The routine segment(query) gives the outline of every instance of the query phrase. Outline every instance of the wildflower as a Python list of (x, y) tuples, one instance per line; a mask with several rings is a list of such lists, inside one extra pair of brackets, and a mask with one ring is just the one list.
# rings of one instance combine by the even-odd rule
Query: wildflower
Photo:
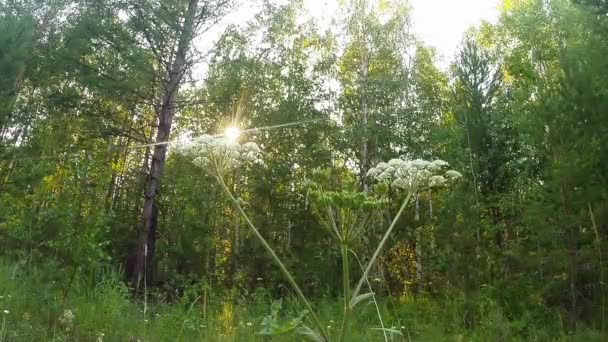
[(247, 322), (246, 325), (250, 327), (253, 325), (251, 322)]
[(242, 147), (243, 159), (246, 161), (252, 162), (256, 162), (258, 157), (261, 152), (260, 148), (259, 147), (256, 143), (251, 142), (247, 142), (240, 147)]
[(449, 163), (445, 161), (439, 159), (434, 161), (432, 161), (430, 166), (433, 171), (439, 171), (449, 166)]
[(373, 178), (377, 178), (383, 173), (384, 173), (388, 166), (388, 164), (383, 162), (382, 162), (377, 165), (377, 166), (373, 168), (368, 171), (367, 176)]
[(71, 309), (66, 309), (68, 310), (64, 310), (63, 314), (59, 319), (60, 322), (65, 325), (71, 325), (74, 319), (75, 319), (75, 315), (73, 313)]
[(431, 174), (428, 170), (429, 165), (422, 162), (422, 160), (417, 160), (411, 162), (396, 170), (394, 179), (392, 183), (393, 187), (399, 188), (410, 191), (415, 191), (419, 186), (422, 183), (429, 178)]
[(5, 310), (7, 309), (3, 310), (4, 314), (9, 314), (10, 313), (9, 310)]
[(336, 192), (320, 190), (309, 190), (307, 197), (312, 200), (313, 208), (315, 213), (320, 219), (323, 226), (338, 243), (352, 246), (357, 243), (361, 242), (361, 237), (373, 223), (373, 218), (378, 209), (384, 208), (386, 201), (372, 197), (365, 193), (345, 191)]
[(407, 163), (402, 159), (391, 159), (388, 163), (389, 166), (396, 167), (402, 167), (407, 165)]
[(442, 186), (446, 183), (446, 179), (442, 176), (432, 176), (429, 180), (429, 187), (433, 188), (434, 187), (438, 187)]
[(211, 175), (217, 177), (221, 177), (227, 173), (245, 164), (258, 162), (261, 151), (257, 144), (250, 142), (240, 145), (238, 142), (224, 138), (216, 138), (208, 135), (204, 135), (187, 142), (183, 142), (176, 145), (177, 150), (185, 156), (192, 160), (194, 164), (200, 167)]
[(431, 187), (440, 186), (446, 183), (447, 179), (452, 180), (459, 178), (461, 174), (452, 170), (446, 172), (444, 176), (436, 175), (450, 165), (446, 161), (440, 160), (436, 160), (432, 162), (420, 159), (411, 160), (399, 159), (393, 159), (386, 163), (380, 163), (368, 172), (368, 176), (376, 179), (377, 181), (390, 184), (394, 187), (403, 189), (411, 192), (415, 192), (422, 186), (427, 186)]
[(462, 174), (454, 170), (450, 170), (446, 172), (445, 175), (447, 178), (453, 180), (458, 179), (462, 177)]
[(259, 277), (255, 279), (257, 279), (257, 281), (261, 281), (264, 279), (260, 277)]

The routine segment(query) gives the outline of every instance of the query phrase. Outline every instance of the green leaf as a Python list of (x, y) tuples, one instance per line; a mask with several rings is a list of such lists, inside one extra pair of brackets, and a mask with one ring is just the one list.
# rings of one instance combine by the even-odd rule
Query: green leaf
[(400, 331), (395, 329), (383, 328), (371, 328), (371, 330), (376, 330), (380, 331), (389, 332), (389, 333), (398, 335), (403, 336), (403, 333)]
[(300, 325), (295, 331), (296, 334), (301, 335), (315, 342), (324, 342), (324, 340), (320, 335), (310, 328), (305, 325)]
[(370, 292), (370, 293), (363, 294), (358, 296), (354, 298), (350, 301), (350, 308), (352, 308), (356, 306), (359, 303), (374, 296), (375, 293), (374, 292)]
[(302, 325), (303, 320), (308, 313), (306, 310), (301, 312), (297, 317), (285, 322), (280, 322), (278, 318), (279, 311), (281, 310), (282, 304), (282, 300), (278, 300), (272, 303), (271, 310), (271, 314), (265, 317), (264, 318), (261, 324), (262, 328), (257, 334), (260, 335), (271, 336), (284, 334), (292, 331)]

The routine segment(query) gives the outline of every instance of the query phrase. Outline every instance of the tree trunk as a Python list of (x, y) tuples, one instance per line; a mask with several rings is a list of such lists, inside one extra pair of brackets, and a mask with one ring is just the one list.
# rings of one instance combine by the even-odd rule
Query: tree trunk
[(570, 331), (576, 331), (577, 325), (577, 318), (578, 314), (577, 309), (577, 295), (576, 284), (578, 272), (577, 262), (578, 248), (578, 230), (573, 224), (568, 230), (568, 240), (569, 272), (570, 303), (570, 308), (569, 321), (568, 323)]
[[(110, 212), (113, 207), (113, 201), (115, 194), (117, 178), (118, 178), (118, 171), (112, 167), (112, 169), (107, 191), (106, 191), (104, 208), (106, 212)], [(111, 152), (114, 146), (114, 142), (111, 136), (108, 140), (109, 150), (111, 153), (108, 159), (108, 161), (111, 165), (115, 165), (119, 161), (121, 156), (119, 152)], [(120, 139), (119, 140), (118, 146), (121, 146)]]
[(416, 264), (416, 289), (417, 293), (422, 293), (424, 286), (423, 282), (424, 266), (423, 245), (422, 247), (423, 242), (423, 238), (422, 227), (419, 227), (415, 233), (415, 242)]
[(360, 87), (361, 95), (361, 122), (362, 132), (360, 151), (360, 175), (363, 191), (368, 193), (369, 189), (369, 185), (367, 179), (367, 173), (369, 169), (369, 148), (368, 125), (369, 115), (368, 111), (367, 92), (366, 88), (367, 84), (368, 70), (368, 63), (367, 58), (364, 58), (361, 65), (361, 74)]
[[(167, 144), (154, 145), (150, 170), (147, 175), (144, 187), (144, 201), (142, 217), (142, 226), (132, 258), (130, 281), (138, 287), (141, 280), (152, 283), (154, 279), (153, 268), (158, 218), (158, 209), (157, 205), (158, 191), (165, 163)], [(155, 143), (164, 143), (169, 141), (170, 132), (176, 108), (176, 100), (187, 66), (186, 55), (189, 49), (193, 36), (193, 32), (195, 25), (195, 16), (198, 0), (190, 0), (179, 36), (175, 57), (168, 71), (161, 91), (162, 97), (162, 102), (157, 113), (158, 125)]]
[[(237, 283), (238, 273), (239, 268), (240, 264), (240, 230), (241, 218), (239, 214), (235, 212), (234, 217), (234, 223), (233, 230), (234, 228), (232, 243), (232, 251), (231, 256), (229, 281), (231, 282), (230, 287), (234, 288), (239, 285), (243, 285)], [(239, 194), (240, 182), (239, 172), (237, 171), (235, 175), (233, 188), (232, 190), (235, 195), (238, 199)]]
[[(569, 221), (565, 231), (567, 238), (568, 272), (570, 296), (570, 306), (568, 324), (570, 331), (575, 331), (577, 324), (577, 299), (576, 284), (578, 272), (577, 262), (578, 248), (578, 228)], [(568, 188), (568, 184), (566, 180), (562, 178), (561, 181), (561, 191), (563, 211), (567, 221), (569, 219), (571, 212), (569, 203)]]

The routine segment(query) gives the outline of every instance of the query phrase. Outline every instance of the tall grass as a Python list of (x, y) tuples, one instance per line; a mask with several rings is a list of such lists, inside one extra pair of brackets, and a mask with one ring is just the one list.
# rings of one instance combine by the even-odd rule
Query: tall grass
[[(228, 295), (216, 295), (209, 300), (207, 318), (203, 316), (204, 308), (201, 301), (184, 298), (172, 303), (165, 302), (161, 296), (152, 296), (149, 305), (149, 314), (146, 319), (142, 319), (143, 303), (133, 300), (119, 273), (106, 269), (90, 274), (78, 274), (73, 281), (72, 288), (63, 301), (63, 290), (70, 283), (69, 274), (52, 263), (33, 265), (0, 260), (0, 341), (181, 341), (268, 341), (268, 337), (258, 335), (263, 318), (273, 298), (262, 288), (246, 300)], [(602, 341), (602, 333), (582, 329), (572, 337), (560, 328), (560, 316), (549, 311), (535, 316), (509, 317), (499, 303), (488, 293), (466, 298), (458, 293), (435, 298), (395, 297), (395, 305), (380, 301), (366, 305), (362, 303), (349, 328), (348, 341), (384, 341), (385, 337), (391, 341)], [(340, 323), (337, 319), (343, 311), (343, 302), (335, 298), (319, 298), (314, 301), (321, 321), (331, 338), (339, 337)], [(292, 341), (302, 339), (292, 334), (272, 336), (272, 341)], [(279, 313), (281, 319), (293, 318), (294, 308), (286, 305)], [(379, 314), (388, 330), (384, 331), (368, 328), (377, 325)], [(475, 315), (475, 325), (466, 324), (471, 315)], [(401, 331), (401, 335), (391, 333), (392, 330)]]

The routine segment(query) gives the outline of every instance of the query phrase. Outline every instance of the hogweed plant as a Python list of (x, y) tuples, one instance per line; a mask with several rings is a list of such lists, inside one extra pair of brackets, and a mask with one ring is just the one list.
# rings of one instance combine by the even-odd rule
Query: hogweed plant
[(459, 172), (452, 170), (444, 171), (450, 165), (442, 160), (429, 161), (418, 159), (414, 160), (398, 159), (393, 159), (386, 163), (383, 162), (368, 171), (368, 177), (384, 185), (388, 185), (405, 192), (405, 199), (400, 208), (380, 242), (368, 264), (361, 279), (352, 295), (351, 302), (355, 302), (364, 283), (376, 260), (408, 204), (412, 196), (418, 192), (435, 187), (442, 187), (458, 180), (462, 176)]
[[(350, 288), (349, 260), (348, 253), (353, 253), (352, 248), (362, 237), (373, 222), (373, 217), (379, 212), (385, 201), (360, 192), (344, 191), (325, 191), (321, 188), (313, 186), (309, 192), (309, 198), (313, 200), (315, 211), (321, 222), (340, 247), (343, 269), (343, 283), (344, 309), (341, 327), (338, 338), (340, 342), (345, 336), (351, 310), (359, 303), (374, 296), (373, 292), (360, 295), (363, 285), (368, 283), (368, 276), (372, 268), (413, 195), (419, 191), (433, 187), (444, 187), (461, 177), (460, 173), (452, 170), (445, 172), (449, 163), (439, 160), (434, 161), (394, 159), (386, 163), (381, 163), (369, 171), (368, 176), (375, 181), (404, 191), (405, 199), (374, 252), (354, 290)], [(178, 151), (207, 173), (215, 178), (234, 206), (266, 250), (305, 307), (305, 312), (284, 326), (274, 325), (276, 314), (270, 317), (265, 327), (271, 327), (262, 334), (282, 333), (293, 330), (315, 341), (330, 341), (330, 335), (292, 275), (242, 208), (240, 201), (232, 193), (227, 186), (224, 178), (230, 173), (249, 164), (261, 162), (261, 151), (257, 144), (253, 143), (240, 144), (233, 140), (205, 135), (177, 146)], [(304, 315), (309, 315), (315, 330), (304, 325)], [(383, 329), (386, 337), (386, 332), (392, 329)]]
[(301, 332), (321, 341), (328, 341), (330, 337), (307, 299), (291, 274), (243, 209), (239, 201), (231, 192), (225, 182), (224, 177), (238, 168), (261, 161), (261, 151), (257, 144), (249, 142), (242, 145), (233, 140), (204, 135), (191, 141), (182, 143), (177, 146), (178, 151), (207, 173), (215, 178), (236, 209), (246, 222), (262, 245), (279, 268), (299, 298), (303, 303), (318, 333), (314, 334), (312, 330), (305, 327)]
[(345, 190), (339, 191), (327, 191), (318, 183), (309, 182), (308, 199), (312, 201), (314, 211), (321, 223), (340, 247), (340, 252), (342, 261), (343, 293), (344, 301), (343, 316), (339, 336), (339, 341), (344, 337), (351, 307), (350, 301), (350, 271), (349, 254), (373, 223), (375, 218), (388, 201), (375, 198), (365, 193)]

